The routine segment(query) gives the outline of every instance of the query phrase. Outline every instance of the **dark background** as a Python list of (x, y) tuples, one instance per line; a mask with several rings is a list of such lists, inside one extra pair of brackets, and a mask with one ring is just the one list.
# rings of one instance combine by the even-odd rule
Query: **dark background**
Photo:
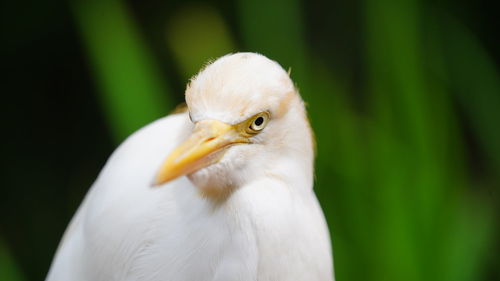
[(276, 60), (285, 68), (292, 67), (292, 75), (308, 105), (318, 142), (317, 179), (316, 190), (332, 232), (337, 280), (500, 280), (498, 233), (499, 228), (500, 146), (500, 80), (499, 16), (494, 1), (316, 1), (251, 1), (89, 1), (2, 1), (2, 112), (4, 124), (2, 140), (2, 193), (0, 204), (0, 280), (44, 280), (63, 231), (109, 155), (124, 138), (136, 129), (169, 112), (182, 100), (186, 81), (207, 61), (229, 52), (242, 51), (260, 52)]

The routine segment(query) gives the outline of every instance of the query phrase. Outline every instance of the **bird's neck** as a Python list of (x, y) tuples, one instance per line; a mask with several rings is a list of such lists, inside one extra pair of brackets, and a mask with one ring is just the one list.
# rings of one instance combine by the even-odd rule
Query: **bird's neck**
[(270, 151), (275, 157), (270, 157), (270, 161), (266, 170), (266, 174), (279, 178), (288, 185), (299, 190), (311, 190), (313, 185), (314, 171), (314, 165), (315, 143), (313, 132), (306, 114), (302, 100), (299, 98), (295, 100), (294, 110), (290, 110), (283, 118), (287, 118), (287, 124), (294, 124), (293, 128), (286, 130), (282, 130), (285, 132), (278, 141), (281, 143), (280, 148), (281, 149)]

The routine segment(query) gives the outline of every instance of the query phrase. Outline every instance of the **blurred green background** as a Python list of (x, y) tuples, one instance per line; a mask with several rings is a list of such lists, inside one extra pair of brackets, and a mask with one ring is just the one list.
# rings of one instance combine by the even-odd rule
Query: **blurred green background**
[(110, 153), (130, 133), (171, 111), (183, 98), (185, 84), (205, 62), (230, 52), (252, 51), (261, 53), (292, 69), (292, 76), (306, 101), (318, 144), (315, 188), (328, 221), (333, 242), (337, 281), (500, 280), (499, 209), (500, 169), (500, 80), (499, 16), (491, 1), (361, 0), (351, 1), (285, 0), (191, 1), (127, 1), (123, 0), (37, 1), (2, 1), (2, 110), (4, 123), (2, 153), (3, 159), (0, 234), (0, 280), (44, 280), (63, 231)]

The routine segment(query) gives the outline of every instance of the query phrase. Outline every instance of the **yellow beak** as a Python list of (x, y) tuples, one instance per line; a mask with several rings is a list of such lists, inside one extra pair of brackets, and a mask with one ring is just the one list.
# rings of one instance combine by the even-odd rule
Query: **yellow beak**
[(206, 167), (219, 161), (223, 154), (223, 149), (230, 145), (250, 142), (247, 138), (243, 137), (237, 132), (236, 127), (216, 120), (204, 120), (196, 123), (192, 135), (175, 149), (171, 153), (166, 160), (161, 166), (159, 171), (155, 178), (153, 185), (160, 185), (184, 175), (192, 173), (202, 168)]

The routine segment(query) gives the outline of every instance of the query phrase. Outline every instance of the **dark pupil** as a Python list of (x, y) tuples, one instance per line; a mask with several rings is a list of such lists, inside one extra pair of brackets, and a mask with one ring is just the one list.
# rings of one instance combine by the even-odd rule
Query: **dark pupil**
[(262, 125), (262, 124), (264, 121), (263, 117), (258, 117), (254, 122), (254, 124), (258, 126)]

